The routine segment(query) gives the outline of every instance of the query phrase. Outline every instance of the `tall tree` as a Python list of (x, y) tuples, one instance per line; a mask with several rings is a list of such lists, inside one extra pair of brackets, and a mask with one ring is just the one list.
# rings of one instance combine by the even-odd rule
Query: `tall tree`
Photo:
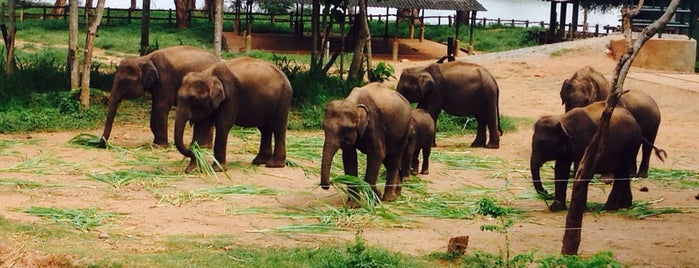
[(587, 147), (574, 178), (571, 202), (566, 219), (566, 226), (563, 239), (561, 253), (567, 255), (577, 255), (580, 243), (583, 214), (586, 208), (588, 188), (600, 155), (603, 151), (606, 138), (609, 134), (609, 126), (612, 113), (620, 97), (624, 93), (623, 86), (625, 78), (635, 57), (645, 42), (648, 40), (667, 24), (674, 14), (681, 0), (672, 0), (664, 14), (656, 21), (642, 30), (636, 41), (632, 41), (631, 26), (632, 17), (638, 14), (645, 0), (639, 0), (638, 4), (634, 10), (626, 4), (622, 10), (622, 17), (624, 28), (624, 34), (626, 42), (626, 53), (620, 57), (615, 69), (612, 81), (612, 89), (606, 101), (606, 107), (600, 119), (598, 130)]
[(90, 24), (86, 34), (85, 49), (83, 60), (82, 72), (81, 91), (80, 97), (81, 103), (84, 107), (89, 107), (90, 99), (90, 81), (91, 61), (93, 49), (93, 45), (95, 37), (101, 21), (105, 3), (105, 0), (98, 0), (97, 6), (95, 12), (93, 19)]
[(9, 29), (4, 23), (0, 25), (2, 31), (3, 37), (5, 44), (5, 50), (6, 54), (5, 69), (7, 76), (13, 74), (16, 68), (16, 62), (14, 52), (15, 46), (16, 26), (16, 22), (15, 18), (16, 14), (16, 0), (9, 0)]
[(78, 89), (80, 81), (80, 73), (78, 57), (78, 34), (79, 30), (78, 25), (78, 0), (70, 0), (69, 3), (70, 8), (69, 13), (69, 42), (68, 61), (68, 65), (70, 72), (70, 81), (71, 90)]
[[(137, 8), (136, 4), (137, 6), (137, 0), (131, 0), (130, 9), (135, 9)], [(144, 4), (144, 8), (145, 10), (145, 6)]]
[(141, 24), (141, 43), (140, 54), (141, 56), (145, 55), (149, 53), (149, 36), (150, 14), (150, 0), (143, 0), (143, 4)]
[(362, 79), (364, 69), (363, 66), (364, 59), (366, 59), (367, 65), (367, 69), (371, 67), (371, 36), (369, 31), (366, 0), (359, 0), (358, 3), (359, 10), (355, 21), (356, 27), (356, 31), (354, 53), (348, 73), (348, 79)]
[(188, 4), (189, 2), (185, 0), (174, 0), (174, 2), (176, 10), (176, 27), (179, 29), (187, 29), (189, 25), (189, 19)]
[(215, 0), (214, 9), (215, 9), (214, 24), (214, 53), (220, 60), (221, 58), (222, 37), (223, 25), (223, 0)]

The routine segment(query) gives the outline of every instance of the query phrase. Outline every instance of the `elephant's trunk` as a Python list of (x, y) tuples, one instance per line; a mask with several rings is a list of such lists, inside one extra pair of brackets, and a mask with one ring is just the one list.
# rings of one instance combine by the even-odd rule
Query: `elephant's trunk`
[(333, 159), (335, 155), (339, 149), (339, 145), (333, 144), (326, 141), (323, 147), (322, 159), (321, 168), (321, 179), (320, 186), (327, 191), (330, 187), (330, 179), (329, 181), (330, 174), (330, 170)]
[(548, 193), (543, 187), (541, 182), (540, 173), (540, 169), (543, 164), (543, 163), (535, 152), (536, 151), (533, 151), (530, 160), (530, 172), (531, 170), (532, 179), (534, 187), (538, 193), (547, 195)]
[(174, 129), (174, 140), (176, 147), (180, 153), (187, 157), (192, 157), (192, 153), (189, 147), (185, 146), (183, 142), (183, 136), (185, 127), (189, 117), (184, 112), (180, 110), (186, 107), (178, 107), (177, 112)]
[(106, 119), (103, 133), (98, 146), (101, 148), (106, 148), (106, 142), (109, 138), (112, 128), (117, 109), (120, 103), (121, 99), (120, 95), (115, 94), (114, 88), (110, 97), (109, 106)]

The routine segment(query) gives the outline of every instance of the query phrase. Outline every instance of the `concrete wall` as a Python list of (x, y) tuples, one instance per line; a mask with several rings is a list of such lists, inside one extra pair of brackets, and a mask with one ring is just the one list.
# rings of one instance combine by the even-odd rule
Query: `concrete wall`
[[(695, 39), (688, 39), (685, 35), (683, 39), (666, 38), (664, 34), (662, 39), (655, 37), (647, 41), (643, 46), (635, 58), (632, 66), (660, 70), (688, 72), (694, 72), (695, 66), (695, 61), (697, 57), (697, 43)], [(626, 51), (624, 38), (611, 39), (610, 45), (613, 55), (617, 60)]]

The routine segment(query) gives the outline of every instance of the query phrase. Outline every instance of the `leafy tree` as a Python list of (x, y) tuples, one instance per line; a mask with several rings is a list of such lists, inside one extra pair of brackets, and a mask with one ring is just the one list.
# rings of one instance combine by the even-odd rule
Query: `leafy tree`
[(260, 2), (259, 5), (259, 9), (266, 13), (271, 14), (273, 14), (288, 13), (293, 5), (290, 3), (266, 2)]

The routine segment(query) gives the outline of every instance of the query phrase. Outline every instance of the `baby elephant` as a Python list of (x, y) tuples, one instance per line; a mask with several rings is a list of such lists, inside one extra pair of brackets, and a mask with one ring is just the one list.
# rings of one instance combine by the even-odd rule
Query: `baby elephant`
[[(268, 167), (284, 167), (286, 158), (285, 138), (292, 95), (292, 88), (285, 74), (275, 65), (265, 61), (247, 57), (241, 57), (217, 63), (202, 72), (192, 72), (185, 76), (177, 96), (177, 108), (174, 135), (176, 148), (186, 157), (191, 157), (191, 162), (185, 171), (190, 172), (196, 168), (196, 160), (190, 149), (183, 144), (183, 134), (186, 122), (197, 123), (207, 122), (215, 127), (214, 158), (223, 166), (226, 162), (226, 148), (229, 131), (233, 125), (245, 127), (257, 127), (261, 133), (259, 152), (252, 162), (254, 164), (264, 164)], [(272, 137), (274, 137), (274, 149), (272, 149)], [(201, 134), (195, 131), (194, 136)]]
[[(429, 157), (431, 152), (432, 142), (434, 139), (436, 128), (435, 123), (431, 116), (425, 110), (417, 108), (411, 111), (411, 117), (408, 144), (404, 156), (401, 177), (403, 180), (408, 178), (408, 170), (412, 175), (423, 174), (429, 174)], [(418, 168), (419, 162), (419, 154), (421, 150), (423, 157), (422, 169), (420, 172)]]

